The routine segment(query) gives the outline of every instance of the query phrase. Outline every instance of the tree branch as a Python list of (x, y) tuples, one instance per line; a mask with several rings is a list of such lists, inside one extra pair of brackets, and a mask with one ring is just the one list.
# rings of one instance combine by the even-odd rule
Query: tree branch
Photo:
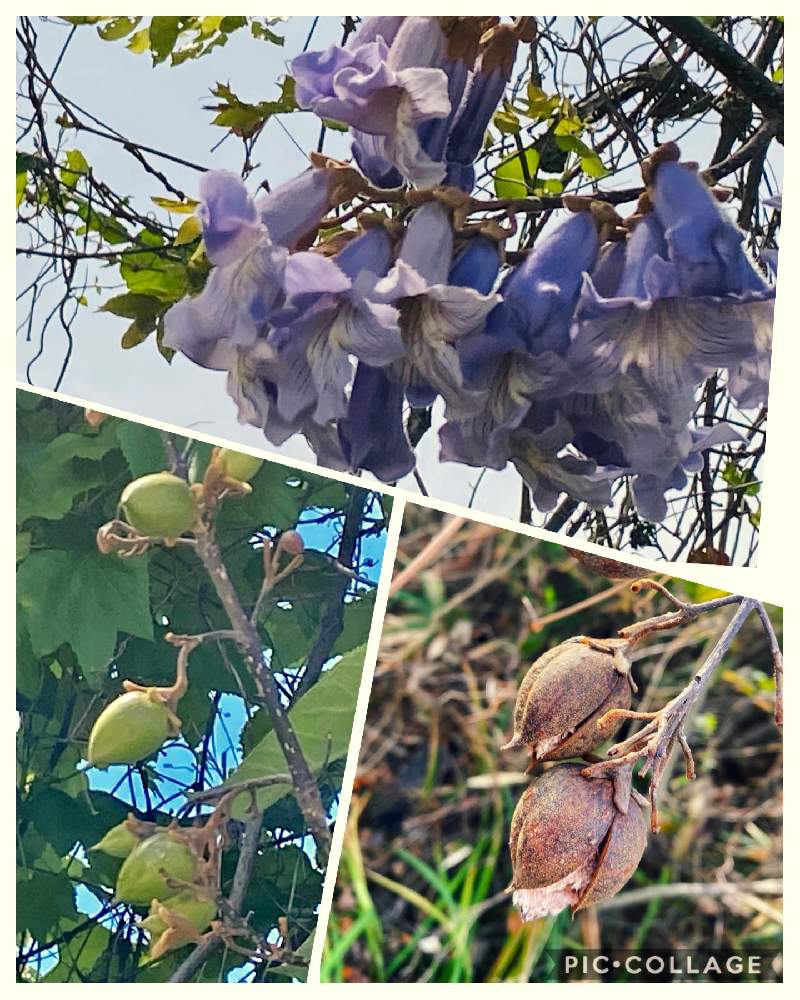
[(778, 120), (782, 128), (784, 113), (784, 96), (782, 88), (771, 81), (748, 60), (722, 38), (706, 26), (696, 17), (659, 17), (654, 19), (687, 45), (724, 76), (732, 85), (749, 99), (769, 118)]

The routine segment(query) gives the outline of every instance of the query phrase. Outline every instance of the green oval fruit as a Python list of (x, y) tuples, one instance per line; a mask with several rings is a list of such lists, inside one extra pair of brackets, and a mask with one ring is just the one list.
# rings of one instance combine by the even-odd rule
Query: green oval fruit
[(218, 454), (217, 460), (225, 475), (240, 482), (248, 482), (253, 479), (263, 464), (262, 460), (247, 454), (237, 452), (223, 447)]
[(123, 694), (110, 703), (97, 718), (90, 734), (87, 753), (87, 759), (93, 766), (103, 768), (113, 764), (134, 764), (148, 757), (160, 748), (171, 732), (169, 713), (165, 705), (151, 698), (144, 692), (135, 691)]
[(120, 507), (127, 522), (143, 535), (162, 538), (176, 538), (190, 528), (194, 522), (196, 511), (194, 498), (189, 486), (183, 479), (167, 471), (144, 476), (128, 484), (120, 497)]
[(123, 822), (109, 829), (97, 844), (94, 845), (89, 849), (102, 852), (112, 857), (125, 859), (140, 842), (140, 838), (133, 833), (127, 821)]
[[(213, 901), (190, 890), (184, 890), (169, 899), (164, 905), (172, 912), (183, 918), (199, 932), (206, 930), (216, 915), (217, 907)], [(139, 926), (149, 931), (154, 942), (167, 928), (168, 924), (158, 913), (158, 907), (151, 905), (151, 910), (147, 917), (139, 922)]]
[(153, 899), (166, 900), (185, 890), (181, 885), (171, 886), (168, 879), (173, 879), (179, 882), (192, 882), (197, 876), (198, 858), (179, 834), (166, 831), (146, 839), (133, 849), (120, 868), (115, 889), (115, 899), (138, 905), (150, 904)]

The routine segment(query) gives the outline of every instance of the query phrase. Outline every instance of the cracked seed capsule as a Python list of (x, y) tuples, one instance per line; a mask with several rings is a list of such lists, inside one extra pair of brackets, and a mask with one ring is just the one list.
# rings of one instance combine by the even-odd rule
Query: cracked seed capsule
[(647, 842), (647, 820), (644, 808), (632, 797), (625, 814), (614, 803), (613, 783), (610, 779), (583, 777), (580, 765), (559, 765), (547, 771), (528, 788), (517, 805), (512, 819), (509, 845), (513, 871), (512, 886), (514, 903), (526, 921), (557, 913), (569, 906), (574, 912), (614, 896), (629, 879), (639, 864)]
[(126, 693), (113, 700), (100, 714), (94, 724), (88, 741), (87, 758), (94, 767), (105, 768), (112, 764), (135, 764), (155, 753), (172, 733), (171, 717), (166, 705), (141, 690)]
[(580, 638), (564, 642), (543, 654), (529, 669), (518, 690), (514, 714), (514, 736), (503, 749), (529, 745), (536, 760), (560, 760), (589, 753), (615, 734), (620, 727), (622, 719), (600, 729), (597, 722), (611, 709), (629, 709), (631, 702), (631, 682), (628, 663), (623, 654), (621, 640), (587, 640)]

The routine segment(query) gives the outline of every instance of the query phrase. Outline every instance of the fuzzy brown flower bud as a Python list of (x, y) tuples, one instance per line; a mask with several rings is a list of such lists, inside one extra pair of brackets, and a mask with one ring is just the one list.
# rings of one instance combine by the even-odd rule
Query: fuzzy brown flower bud
[(513, 872), (513, 899), (524, 920), (532, 920), (570, 908), (574, 912), (609, 898), (618, 892), (636, 870), (646, 845), (647, 825), (645, 811), (635, 796), (630, 799), (626, 814), (615, 805), (614, 786), (610, 779), (583, 777), (580, 765), (559, 765), (546, 772), (525, 791), (514, 812), (509, 843)]
[(625, 640), (597, 640), (578, 637), (566, 641), (543, 654), (529, 669), (518, 690), (514, 715), (514, 736), (503, 749), (529, 745), (536, 760), (559, 760), (582, 755), (595, 749), (618, 730), (622, 719), (600, 729), (598, 722), (610, 709), (629, 709), (633, 686), (625, 653)]

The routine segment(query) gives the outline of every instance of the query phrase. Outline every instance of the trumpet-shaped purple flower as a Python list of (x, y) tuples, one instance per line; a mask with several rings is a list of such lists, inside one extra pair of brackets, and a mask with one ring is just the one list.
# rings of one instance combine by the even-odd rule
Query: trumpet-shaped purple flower
[(418, 128), (427, 121), (446, 118), (451, 111), (447, 77), (441, 66), (445, 52), (445, 39), (436, 18), (404, 18), (389, 46), (375, 27), (373, 40), (361, 40), (373, 37), (372, 30), (344, 47), (333, 46), (326, 50), (303, 53), (292, 61), (291, 67), (296, 84), (296, 98), (300, 106), (312, 110), (322, 118), (331, 118), (350, 125), (358, 136), (362, 134), (382, 138), (371, 153), (372, 158), (393, 165), (411, 182), (423, 186), (438, 184), (444, 176), (444, 164), (430, 158), (421, 145)]
[(570, 390), (572, 375), (562, 356), (566, 351), (573, 311), (584, 273), (593, 266), (598, 250), (597, 226), (589, 212), (581, 212), (571, 216), (531, 252), (526, 259), (507, 276), (499, 290), (503, 300), (490, 314), (484, 328), (459, 344), (459, 355), (469, 388), (481, 391), (481, 405), (461, 420), (449, 420), (440, 431), (443, 459), (502, 470), (510, 458), (510, 433), (524, 421), (533, 398), (567, 394)]
[(487, 315), (499, 301), (498, 294), (481, 292), (473, 287), (448, 284), (453, 248), (453, 237), (449, 211), (438, 201), (430, 201), (417, 209), (407, 228), (397, 262), (387, 276), (376, 284), (376, 292), (399, 304), (401, 316), (401, 330), (405, 351), (404, 356), (389, 367), (389, 376), (404, 386), (411, 405), (428, 405), (432, 392), (441, 394), (447, 404), (456, 410), (475, 406), (476, 396), (465, 388), (456, 346), (460, 339), (481, 328)]
[(726, 423), (719, 423), (714, 428), (690, 431), (691, 445), (686, 458), (667, 473), (643, 473), (634, 477), (632, 483), (633, 500), (638, 513), (643, 519), (657, 524), (667, 518), (668, 506), (665, 494), (671, 491), (683, 489), (687, 482), (687, 474), (698, 473), (703, 466), (702, 452), (707, 449), (722, 444), (741, 440), (741, 435)]
[[(232, 358), (230, 347), (250, 347), (264, 336), (273, 313), (295, 292), (337, 292), (349, 287), (349, 280), (332, 261), (310, 252), (290, 254), (286, 243), (318, 222), (327, 205), (328, 170), (312, 170), (257, 203), (252, 200), (240, 178), (223, 170), (205, 173), (200, 184), (201, 204), (198, 212), (209, 259), (215, 265), (200, 296), (181, 299), (166, 315), (164, 343), (206, 368), (227, 369)], [(308, 201), (295, 202), (301, 193), (309, 196)], [(291, 217), (287, 198), (295, 205)]]
[(512, 73), (519, 37), (514, 27), (508, 23), (496, 27), (488, 44), (481, 55), (480, 62), (472, 78), (464, 101), (447, 140), (446, 156), (447, 162), (447, 183), (460, 187), (466, 191), (471, 191), (474, 185), (474, 162), (480, 152), (486, 131), (501, 100)]
[(604, 274), (602, 290), (587, 276), (576, 311), (568, 357), (581, 390), (627, 392), (623, 381), (630, 375), (643, 388), (650, 391), (659, 410), (671, 413), (669, 423), (675, 422), (675, 414), (691, 407), (686, 387), (695, 387), (719, 368), (735, 369), (764, 355), (763, 345), (771, 328), (773, 290), (762, 280), (741, 249), (742, 234), (724, 218), (718, 205), (699, 175), (672, 161), (658, 165), (653, 191), (654, 212), (643, 217), (627, 240), (616, 289), (608, 274)]
[(302, 413), (308, 412), (314, 422), (321, 424), (346, 415), (345, 391), (354, 377), (354, 358), (376, 367), (385, 366), (403, 355), (403, 345), (399, 328), (399, 312), (377, 288), (380, 279), (390, 268), (393, 257), (390, 237), (384, 227), (378, 225), (354, 239), (335, 257), (336, 265), (349, 280), (348, 286), (337, 293), (324, 293), (290, 300), (269, 340), (280, 360), (281, 372), (278, 387), (278, 406), (285, 419), (294, 420)]
[(564, 450), (572, 443), (573, 429), (561, 413), (556, 412), (553, 420), (541, 419), (538, 415), (513, 431), (510, 437), (510, 458), (529, 487), (533, 502), (540, 511), (547, 512), (556, 506), (560, 494), (565, 493), (594, 507), (603, 507), (610, 503), (611, 481), (620, 475), (620, 469), (598, 468), (595, 463)]
[(349, 468), (355, 472), (363, 469), (371, 472), (384, 482), (395, 482), (414, 469), (415, 459), (403, 426), (403, 386), (387, 377), (385, 369), (375, 368), (361, 361), (357, 368), (346, 417), (338, 423), (340, 441)]

